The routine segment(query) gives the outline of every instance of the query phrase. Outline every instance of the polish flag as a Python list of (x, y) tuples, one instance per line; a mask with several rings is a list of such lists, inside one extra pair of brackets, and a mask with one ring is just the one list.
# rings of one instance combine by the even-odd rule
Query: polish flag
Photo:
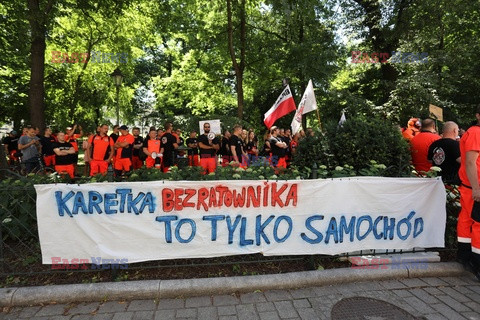
[(291, 112), (296, 110), (296, 106), (288, 84), (283, 91), (277, 99), (275, 103), (264, 115), (264, 122), (266, 126), (270, 129), (273, 125), (275, 121)]

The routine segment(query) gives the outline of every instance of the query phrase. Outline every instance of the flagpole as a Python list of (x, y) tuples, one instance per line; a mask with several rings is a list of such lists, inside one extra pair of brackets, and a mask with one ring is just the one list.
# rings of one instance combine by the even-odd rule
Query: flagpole
[(319, 123), (320, 132), (321, 131), (323, 131), (320, 119), (319, 111), (317, 107), (316, 111)]

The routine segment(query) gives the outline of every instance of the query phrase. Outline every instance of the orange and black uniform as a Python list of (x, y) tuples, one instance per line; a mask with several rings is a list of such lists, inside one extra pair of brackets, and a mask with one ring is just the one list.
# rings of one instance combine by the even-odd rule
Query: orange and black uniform
[(164, 172), (168, 171), (169, 167), (174, 165), (174, 152), (175, 150), (174, 143), (177, 143), (177, 138), (171, 133), (167, 132), (162, 135), (161, 140), (161, 148), (163, 148), (164, 149), (163, 154), (163, 160), (162, 164), (163, 170)]
[[(196, 146), (195, 148), (191, 148), (188, 150), (189, 164), (191, 166), (199, 166), (200, 164), (199, 158), (198, 155), (198, 149)], [(190, 137), (185, 140), (187, 146), (190, 144), (198, 143), (198, 140), (199, 139)]]
[[(473, 126), (465, 132), (460, 141), (460, 145), (461, 163), (459, 171), (459, 176), (461, 183), (459, 189), (461, 197), (460, 196), (461, 210), (458, 219), (457, 225), (458, 249), (459, 258), (463, 263), (470, 258), (469, 256), (470, 252), (469, 250), (471, 245), (471, 250), (472, 256), (477, 263), (477, 266), (480, 266), (480, 221), (474, 221), (471, 216), (474, 201), (472, 195), (471, 183), (469, 181), (466, 170), (466, 153), (469, 151), (473, 151), (480, 152), (480, 126)], [(478, 181), (480, 181), (480, 155), (476, 161)]]
[[(216, 150), (212, 148), (213, 149), (203, 149), (199, 146), (200, 154), (200, 166), (204, 169), (204, 173), (208, 173), (215, 172), (216, 168)], [(198, 142), (208, 146), (210, 145), (208, 137), (206, 134), (203, 134), (199, 136)], [(218, 144), (220, 143), (217, 137), (215, 137), (212, 141), (212, 145), (215, 144), (219, 145)]]
[(228, 165), (228, 164), (232, 159), (232, 155), (230, 147), (230, 143), (229, 139), (224, 136), (222, 139), (220, 149), (220, 153), (222, 156), (222, 166), (224, 167)]
[(128, 146), (121, 148), (116, 149), (116, 157), (114, 166), (116, 171), (117, 171), (117, 175), (120, 174), (122, 170), (126, 171), (130, 171), (132, 166), (132, 162), (131, 162), (133, 146), (135, 139), (132, 134), (122, 135), (118, 137), (117, 142), (128, 142)]
[[(132, 163), (133, 169), (138, 169), (142, 167), (143, 165), (143, 161), (140, 159), (139, 155), (140, 149), (137, 149), (133, 148), (132, 155)], [(143, 145), (143, 141), (144, 139), (140, 136), (136, 136), (138, 137), (134, 137), (134, 145), (141, 144)]]
[[(244, 157), (243, 152), (244, 151), (243, 144), (243, 140), (234, 134), (233, 134), (230, 139), (230, 146), (234, 146), (238, 160), (241, 164), (242, 166), (246, 166), (247, 164), (247, 159)], [(233, 153), (232, 156), (232, 160), (236, 160), (233, 157)]]
[[(156, 139), (146, 139), (143, 143), (143, 148), (147, 148), (148, 152), (152, 153), (154, 152), (158, 154), (160, 153), (160, 147), (161, 143), (160, 140)], [(157, 165), (161, 165), (161, 158), (157, 157), (154, 159), (150, 156), (146, 158), (146, 166), (147, 168), (151, 168), (155, 166), (157, 163)]]
[[(74, 168), (75, 154), (71, 154), (60, 156), (55, 154), (55, 171), (59, 173), (68, 173), (68, 175), (72, 178), (74, 178)], [(53, 146), (52, 150), (57, 148), (61, 151), (65, 151), (68, 150), (74, 146), (69, 142), (65, 142), (61, 143), (60, 142), (56, 142)]]
[(77, 164), (78, 160), (78, 149), (79, 151), (78, 144), (78, 140), (76, 139), (80, 138), (80, 135), (78, 134), (73, 134), (72, 136), (66, 135), (65, 136), (65, 141), (71, 143), (75, 151), (75, 154), (71, 155), (74, 160), (74, 164)]
[(9, 164), (12, 165), (18, 160), (18, 157), (17, 159), (16, 154), (18, 151), (18, 142), (19, 138), (17, 136), (11, 137), (12, 136), (8, 136), (3, 139), (3, 144), (7, 145), (8, 154), (9, 158)]
[(284, 142), (279, 137), (275, 137), (273, 135), (270, 139), (270, 143), (272, 154), (272, 164), (276, 167), (281, 167), (286, 168), (287, 166), (285, 157), (286, 153), (286, 149), (280, 147), (275, 144), (279, 142)]
[(54, 149), (54, 145), (57, 141), (55, 137), (52, 134), (50, 137), (42, 136), (40, 136), (40, 140), (42, 147), (42, 152), (44, 160), (46, 166), (51, 166), (55, 165), (55, 162), (56, 156), (53, 150)]
[(114, 143), (112, 138), (108, 136), (97, 135), (91, 136), (88, 142), (92, 146), (90, 166), (90, 177), (100, 173), (105, 175), (108, 169), (108, 164), (107, 159), (109, 158), (110, 154), (111, 147)]

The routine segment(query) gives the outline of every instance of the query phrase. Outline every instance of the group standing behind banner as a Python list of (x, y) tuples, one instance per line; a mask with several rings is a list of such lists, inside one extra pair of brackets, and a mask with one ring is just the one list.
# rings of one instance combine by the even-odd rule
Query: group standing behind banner
[(18, 155), (23, 155), (22, 160), (30, 171), (36, 164), (36, 155), (41, 154), (45, 165), (61, 170), (56, 172), (72, 177), (80, 175), (77, 169), (79, 145), (84, 149), (85, 175), (94, 176), (98, 174), (106, 175), (110, 166), (115, 175), (120, 176), (142, 167), (151, 168), (158, 168), (165, 172), (172, 166), (176, 165), (179, 158), (187, 158), (186, 165), (191, 166), (202, 166), (204, 174), (213, 173), (219, 165), (226, 166), (232, 163), (245, 168), (249, 166), (264, 165), (286, 168), (292, 159), (299, 141), (305, 134), (303, 130), (292, 136), (290, 129), (284, 129), (273, 127), (264, 134), (263, 139), (259, 139), (253, 129), (243, 129), (241, 125), (236, 125), (230, 130), (226, 128), (221, 136), (210, 131), (210, 123), (203, 122), (203, 134), (197, 137), (197, 131), (191, 131), (189, 137), (184, 140), (179, 129), (173, 131), (173, 124), (169, 121), (163, 129), (151, 127), (145, 139), (140, 134), (140, 130), (137, 126), (132, 129), (132, 134), (126, 125), (118, 126), (113, 126), (111, 134), (107, 135), (110, 128), (107, 124), (103, 124), (97, 128), (96, 134), (89, 134), (82, 144), (83, 133), (80, 127), (75, 126), (66, 128), (64, 132), (64, 142), (70, 143), (74, 152), (68, 155), (68, 164), (73, 166), (73, 172), (56, 165), (57, 157), (65, 157), (62, 151), (61, 156), (53, 150), (58, 141), (59, 132), (53, 133), (51, 129), (47, 128), (44, 135), (37, 135), (35, 128), (26, 128), (24, 133), (19, 139), (13, 130), (8, 137), (4, 138), (5, 149), (11, 166), (18, 160)]

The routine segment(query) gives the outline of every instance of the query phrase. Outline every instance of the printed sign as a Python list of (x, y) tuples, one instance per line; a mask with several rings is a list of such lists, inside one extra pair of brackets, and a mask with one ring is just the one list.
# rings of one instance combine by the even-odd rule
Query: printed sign
[(406, 249), (414, 247), (443, 247), (446, 216), (444, 186), (440, 179), (361, 177), (361, 178), (277, 181), (164, 181), (70, 185), (64, 184), (36, 185), (38, 225), (43, 264), (52, 264), (52, 258), (59, 257), (67, 261), (97, 257), (104, 259), (125, 259), (128, 263), (164, 259), (211, 257), (259, 253), (266, 255), (336, 254), (365, 249)]
[(201, 120), (203, 121), (199, 121), (199, 129), (200, 135), (203, 134), (204, 134), (204, 125), (205, 123), (209, 123), (210, 125), (210, 132), (212, 132), (216, 135), (220, 135), (221, 133), (221, 124), (220, 120)]

